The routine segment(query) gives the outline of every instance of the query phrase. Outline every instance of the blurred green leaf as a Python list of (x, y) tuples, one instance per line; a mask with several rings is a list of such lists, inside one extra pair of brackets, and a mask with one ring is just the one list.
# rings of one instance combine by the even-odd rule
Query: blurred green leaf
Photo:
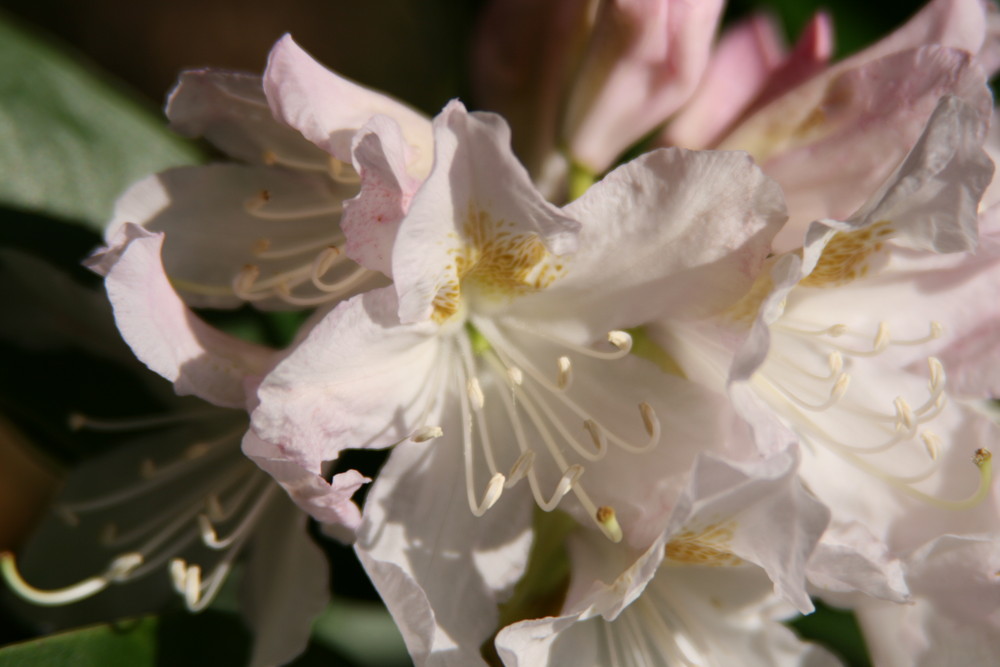
[(139, 620), (110, 625), (95, 626), (49, 636), (0, 649), (0, 667), (22, 667), (28, 665), (73, 665), (77, 667), (138, 667), (155, 664), (157, 619), (145, 618)]
[(71, 55), (63, 53), (0, 15), (0, 124), (0, 204), (78, 221), (100, 230), (109, 219), (115, 198), (131, 183), (148, 174), (170, 167), (200, 161), (197, 148), (167, 131), (165, 121), (81, 65)]
[(352, 663), (364, 667), (404, 667), (411, 664), (404, 642), (394, 622), (385, 607), (377, 603), (356, 601), (342, 598), (335, 598), (320, 617), (316, 619), (313, 628), (314, 641), (326, 646), (351, 659)]
[(806, 616), (800, 616), (788, 623), (803, 639), (818, 642), (840, 656), (848, 667), (871, 667), (863, 635), (854, 614), (850, 611), (833, 608), (815, 599), (816, 612)]

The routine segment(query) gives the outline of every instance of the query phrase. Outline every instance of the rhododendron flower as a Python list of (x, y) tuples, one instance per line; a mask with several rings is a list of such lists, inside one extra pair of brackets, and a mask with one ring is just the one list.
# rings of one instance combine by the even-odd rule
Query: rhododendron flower
[(189, 136), (203, 136), (223, 151), (247, 164), (226, 163), (172, 169), (138, 182), (120, 198), (105, 237), (110, 241), (125, 223), (138, 223), (151, 230), (167, 232), (163, 259), (172, 283), (188, 303), (196, 306), (234, 307), (246, 301), (265, 308), (299, 308), (326, 304), (385, 283), (383, 278), (349, 260), (340, 221), (346, 200), (358, 194), (359, 177), (352, 163), (352, 136), (375, 116), (379, 119), (371, 132), (382, 133), (384, 142), (398, 142), (402, 176), (418, 181), (430, 169), (430, 121), (403, 104), (336, 75), (319, 66), (286, 35), (273, 48), (263, 77), (217, 70), (185, 71), (166, 105), (173, 128)]
[[(580, 531), (570, 539), (569, 556), (572, 565), (564, 607), (557, 616), (521, 622), (501, 630), (495, 643), (506, 665), (622, 665), (626, 664), (787, 665), (811, 664), (837, 663), (822, 651), (799, 642), (777, 619), (792, 614), (794, 608), (774, 594), (767, 574), (776, 582), (787, 581), (803, 568), (826, 523), (828, 512), (802, 488), (796, 476), (797, 457), (792, 449), (754, 463), (734, 464), (707, 456), (700, 457), (662, 535), (647, 550), (629, 550), (596, 538), (594, 531)], [(807, 597), (802, 594), (796, 602), (811, 609)]]
[[(951, 325), (974, 326), (976, 306), (962, 297), (996, 285), (995, 263), (974, 263), (978, 270), (954, 271), (961, 252), (975, 247), (978, 201), (993, 171), (981, 148), (986, 121), (957, 97), (943, 100), (913, 151), (871, 201), (845, 222), (826, 220), (811, 225), (802, 250), (773, 258), (773, 270), (762, 276), (748, 300), (706, 329), (696, 324), (691, 333), (717, 341), (714, 349), (698, 343), (696, 337), (678, 332), (666, 345), (680, 360), (694, 358), (684, 347), (701, 345), (703, 364), (684, 369), (707, 382), (728, 382), (738, 411), (752, 424), (759, 446), (766, 452), (789, 430), (803, 443), (802, 479), (833, 512), (835, 533), (815, 564), (815, 579), (899, 601), (907, 592), (887, 558), (904, 554), (945, 531), (956, 521), (968, 521), (971, 530), (989, 530), (996, 510), (983, 501), (990, 489), (989, 445), (995, 438), (995, 426), (948, 397), (945, 367), (935, 355)], [(740, 340), (738, 323), (749, 316), (757, 318), (730, 367), (723, 349)], [(866, 566), (844, 569), (845, 558)], [(711, 326), (722, 326), (723, 332), (710, 333)]]
[[(47, 517), (15, 558), (9, 553), (0, 557), (0, 568), (9, 588), (29, 604), (18, 604), (19, 613), (49, 628), (64, 628), (165, 609), (179, 594), (189, 610), (197, 612), (209, 606), (234, 568), (240, 567), (240, 610), (255, 634), (249, 665), (260, 666), (288, 662), (305, 648), (312, 620), (327, 604), (328, 563), (307, 533), (307, 515), (293, 506), (279, 486), (240, 452), (240, 441), (249, 424), (246, 411), (218, 408), (192, 398), (178, 398), (164, 383), (141, 367), (117, 336), (107, 301), (31, 257), (4, 254), (5, 308), (21, 315), (6, 331), (45, 349), (71, 345), (98, 353), (109, 371), (134, 371), (134, 381), (148, 390), (165, 410), (150, 416), (108, 420), (73, 414), (72, 426), (111, 436), (127, 436), (113, 451), (90, 459), (69, 474)], [(22, 296), (41, 283), (47, 289), (34, 293), (30, 304)]]
[(529, 499), (546, 511), (559, 506), (612, 539), (644, 546), (654, 539), (666, 510), (646, 499), (689, 469), (697, 453), (721, 444), (716, 401), (681, 378), (630, 352), (634, 337), (624, 330), (645, 323), (655, 311), (702, 315), (735, 302), (768, 251), (768, 240), (784, 217), (780, 194), (742, 154), (656, 151), (618, 169), (562, 211), (544, 201), (510, 151), (507, 125), (491, 114), (470, 114), (453, 102), (435, 120), (435, 167), (412, 200), (396, 234), (392, 257), (393, 286), (355, 297), (332, 310), (261, 383), (253, 430), (297, 465), (312, 469), (348, 448), (397, 445), (368, 497), (357, 550), (397, 618), (415, 660), (442, 660), (449, 651), (468, 657), (496, 626), (496, 598), (522, 571), (530, 522)]
[[(829, 25), (819, 16), (809, 27), (799, 48), (781, 65), (763, 66), (740, 78), (757, 81), (756, 93), (730, 98), (728, 83), (736, 66), (775, 59), (766, 52), (775, 49), (770, 39), (744, 40), (734, 46), (720, 50), (691, 106), (674, 117), (664, 133), (665, 145), (749, 151), (765, 171), (782, 185), (791, 218), (775, 240), (776, 250), (785, 251), (798, 247), (809, 223), (820, 218), (847, 219), (884, 182), (915, 143), (942, 95), (957, 95), (987, 116), (993, 104), (985, 80), (996, 68), (997, 32), (989, 30), (987, 18), (996, 12), (992, 4), (978, 0), (935, 0), (897, 31), (868, 48), (803, 80), (798, 74), (803, 68), (811, 73), (829, 56)], [(729, 50), (758, 51), (758, 55), (733, 56)], [(705, 116), (704, 108), (729, 110)]]

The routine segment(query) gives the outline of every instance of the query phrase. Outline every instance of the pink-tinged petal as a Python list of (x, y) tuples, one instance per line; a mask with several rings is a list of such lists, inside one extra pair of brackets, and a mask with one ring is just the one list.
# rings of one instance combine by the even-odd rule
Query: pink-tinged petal
[(308, 647), (312, 622), (324, 609), (329, 601), (329, 564), (325, 554), (311, 538), (307, 529), (307, 517), (285, 498), (274, 500), (256, 528), (248, 561), (242, 571), (240, 597), (241, 611), (253, 633), (253, 643), (249, 667), (266, 667), (290, 662)]
[(764, 569), (773, 582), (775, 592), (806, 614), (814, 609), (805, 590), (807, 563), (830, 519), (830, 513), (814, 496), (803, 488), (798, 477), (799, 454), (795, 447), (761, 460), (738, 464), (710, 456), (702, 456), (695, 467), (688, 487), (678, 503), (667, 531), (671, 541), (666, 548), (667, 558), (681, 562), (693, 552), (691, 564), (699, 563), (704, 554), (702, 550), (689, 551), (685, 544), (701, 540), (724, 556), (728, 553), (756, 564)]
[(990, 118), (957, 97), (947, 96), (939, 102), (923, 133), (910, 153), (886, 183), (848, 222), (858, 228), (885, 221), (898, 231), (894, 240), (915, 248), (943, 253), (971, 250), (976, 246), (979, 202), (993, 176), (994, 166), (982, 147)]
[(324, 525), (324, 529), (344, 542), (351, 542), (361, 520), (360, 511), (351, 498), (360, 487), (371, 481), (353, 469), (336, 475), (328, 482), (318, 469), (308, 469), (289, 461), (280, 447), (264, 441), (251, 431), (244, 437), (242, 448), (244, 453), (283, 487), (293, 501), (304, 511)]
[[(198, 307), (233, 308), (246, 301), (234, 292), (234, 283), (249, 265), (259, 270), (254, 286), (279, 280), (278, 276), (297, 273), (287, 279), (300, 284), (291, 290), (298, 296), (307, 297), (324, 294), (302, 274), (325, 246), (343, 246), (344, 240), (338, 226), (343, 199), (354, 195), (355, 187), (346, 187), (321, 176), (272, 167), (220, 164), (172, 169), (139, 181), (120, 197), (106, 235), (111, 239), (125, 223), (137, 223), (154, 232), (165, 232), (163, 263), (174, 285), (187, 302)], [(254, 305), (265, 308), (296, 308), (270, 290), (254, 298)], [(322, 275), (323, 280), (331, 284), (358, 269), (352, 262), (341, 262)], [(348, 295), (374, 287), (375, 275), (359, 280)]]
[(834, 48), (834, 41), (832, 21), (828, 14), (821, 11), (814, 15), (813, 19), (807, 24), (793, 50), (771, 74), (753, 102), (754, 107), (763, 106), (822, 71), (832, 56)]
[[(435, 120), (435, 158), (433, 171), (415, 196), (398, 233), (393, 256), (393, 275), (400, 302), (400, 320), (414, 323), (432, 316), (436, 296), (449, 285), (457, 285), (460, 277), (456, 254), (465, 253), (466, 245), (478, 242), (472, 236), (480, 232), (495, 231), (497, 225), (504, 224), (503, 233), (518, 236), (535, 235), (555, 256), (576, 250), (577, 223), (564, 215), (535, 189), (527, 172), (510, 151), (510, 129), (499, 115), (484, 113), (469, 114), (459, 102), (453, 100)], [(493, 224), (492, 230), (480, 230), (486, 224)]]
[(290, 35), (285, 35), (272, 47), (264, 77), (264, 90), (275, 117), (299, 131), (306, 138), (342, 162), (351, 163), (351, 149), (354, 132), (363, 126), (374, 115), (386, 115), (394, 119), (401, 127), (411, 153), (407, 161), (419, 173), (426, 173), (430, 166), (432, 141), (431, 124), (422, 114), (387, 96), (361, 86), (335, 74), (318, 63), (295, 43)]
[(307, 140), (298, 132), (278, 122), (273, 116), (264, 93), (261, 76), (211, 69), (183, 71), (167, 102), (166, 112), (171, 128), (181, 134), (191, 137), (203, 137), (227, 154), (250, 163), (263, 164), (281, 161), (298, 165), (309, 165), (319, 170), (325, 170), (329, 163), (329, 156)]
[(840, 66), (846, 69), (897, 52), (932, 44), (955, 48), (974, 54), (978, 53), (985, 41), (986, 13), (991, 3), (984, 0), (934, 0), (925, 6), (904, 25), (875, 44), (844, 61)]
[(720, 0), (705, 0), (695, 3), (672, 0), (621, 0), (600, 4), (594, 21), (594, 32), (568, 100), (564, 133), (572, 157), (594, 172), (603, 172), (622, 151), (653, 129), (686, 102), (698, 85), (706, 65), (722, 6)]
[(530, 545), (531, 501), (523, 487), (510, 489), (481, 517), (474, 516), (465, 500), (466, 493), (460, 418), (451, 411), (453, 417), (441, 425), (446, 435), (426, 443), (405, 442), (396, 447), (374, 483), (365, 504), (364, 517), (355, 550), (401, 630), (416, 665), (481, 665), (480, 647), (496, 629), (498, 618), (497, 604), (510, 594), (512, 585), (524, 570)]
[(942, 96), (952, 94), (966, 99), (981, 113), (988, 113), (992, 102), (981, 70), (971, 64), (969, 54), (935, 46), (898, 53), (833, 76), (818, 77), (756, 112), (723, 140), (719, 147), (749, 149), (767, 174), (779, 182), (786, 194), (791, 220), (775, 239), (776, 250), (787, 250), (800, 246), (805, 224), (821, 218), (847, 219), (883, 184), (915, 143)]
[(906, 584), (901, 562), (889, 554), (884, 543), (873, 535), (866, 527), (858, 523), (834, 524), (827, 530), (808, 564), (809, 581), (825, 599), (835, 602), (841, 599), (850, 600), (844, 594), (860, 591), (866, 595), (901, 604), (909, 601), (909, 590)]
[(344, 301), (322, 319), (281, 363), (265, 378), (257, 392), (261, 403), (252, 413), (253, 428), (262, 439), (277, 444), (286, 459), (316, 473), (322, 461), (334, 460), (342, 449), (387, 447), (407, 437), (422, 425), (436, 397), (433, 388), (441, 344), (435, 335), (438, 328), (433, 322), (401, 326), (397, 316), (397, 302), (393, 288), (382, 288)]
[(954, 269), (941, 271), (928, 277), (931, 284), (927, 289), (936, 297), (927, 310), (947, 324), (946, 339), (942, 347), (935, 351), (947, 371), (949, 391), (954, 395), (969, 398), (1000, 397), (1000, 301), (996, 297), (1000, 289), (1000, 206), (996, 206), (981, 215), (981, 242), (976, 255), (964, 258)]
[(993, 665), (1000, 659), (1000, 579), (996, 574), (1000, 565), (1000, 552), (995, 532), (990, 535), (945, 535), (924, 546), (907, 559), (908, 573), (916, 597), (910, 605), (869, 604), (860, 606), (856, 612), (875, 664), (891, 667), (935, 667), (939, 665)]
[(724, 31), (713, 52), (699, 87), (690, 100), (670, 122), (663, 134), (665, 144), (694, 149), (709, 147), (720, 133), (732, 123), (757, 96), (770, 76), (779, 66), (784, 56), (785, 46), (778, 26), (771, 15), (757, 14)]
[(680, 149), (662, 149), (645, 154), (611, 173), (563, 210), (582, 223), (579, 252), (565, 259), (566, 272), (547, 289), (514, 301), (511, 314), (527, 313), (570, 331), (582, 321), (590, 328), (588, 342), (603, 336), (610, 330), (641, 325), (663, 316), (678, 317), (706, 315), (728, 307), (750, 288), (769, 250), (771, 239), (786, 217), (780, 189), (758, 169), (744, 152), (693, 152)]
[(361, 189), (357, 197), (346, 202), (342, 228), (347, 238), (346, 249), (347, 255), (368, 269), (392, 276), (392, 253), (399, 224), (408, 209), (411, 199), (422, 182), (406, 172), (404, 140), (397, 123), (387, 116), (374, 116), (356, 135), (353, 151), (356, 165), (361, 181)]
[(472, 42), (472, 82), (476, 102), (485, 109), (500, 113), (512, 127), (514, 151), (537, 180), (546, 159), (556, 148), (561, 99), (573, 70), (580, 57), (591, 25), (590, 6), (577, 0), (551, 0), (547, 2), (532, 0), (492, 0), (482, 12), (476, 34)]
[(214, 404), (226, 407), (243, 407), (246, 403), (244, 380), (247, 376), (261, 374), (274, 363), (275, 355), (273, 351), (237, 339), (212, 328), (192, 313), (180, 299), (170, 284), (161, 261), (162, 234), (154, 234), (136, 225), (126, 224), (118, 231), (110, 246), (89, 259), (89, 266), (106, 275), (106, 285), (119, 330), (138, 358), (152, 370), (172, 381), (179, 395), (194, 394)]

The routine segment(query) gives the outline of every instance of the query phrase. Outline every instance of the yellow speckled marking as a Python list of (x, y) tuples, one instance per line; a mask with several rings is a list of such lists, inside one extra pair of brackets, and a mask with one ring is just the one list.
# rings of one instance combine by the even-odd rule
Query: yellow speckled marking
[(741, 299), (728, 309), (725, 313), (731, 320), (749, 325), (754, 322), (763, 303), (773, 290), (774, 284), (770, 274), (770, 266), (768, 269), (760, 273), (751, 288)]
[(682, 563), (721, 567), (739, 565), (744, 561), (730, 552), (728, 546), (733, 536), (733, 523), (728, 524), (713, 524), (700, 531), (684, 531), (671, 540), (665, 547), (665, 557), (669, 560)]
[(441, 323), (459, 312), (462, 286), (474, 286), (478, 294), (496, 298), (512, 297), (539, 291), (552, 283), (563, 272), (563, 265), (546, 250), (537, 234), (516, 231), (516, 223), (504, 220), (494, 220), (487, 212), (479, 210), (470, 205), (466, 221), (462, 227), (463, 244), (453, 252), (454, 262), (448, 268), (453, 271), (452, 279), (441, 287), (434, 299), (433, 319)]
[(839, 232), (828, 242), (816, 266), (810, 274), (801, 281), (800, 285), (811, 287), (825, 287), (841, 285), (867, 275), (871, 255), (882, 250), (885, 240), (895, 232), (888, 221), (880, 221), (860, 230), (849, 232)]

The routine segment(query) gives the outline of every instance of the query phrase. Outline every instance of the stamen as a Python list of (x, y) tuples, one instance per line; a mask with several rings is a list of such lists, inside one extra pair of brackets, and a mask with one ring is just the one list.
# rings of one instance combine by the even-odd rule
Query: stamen
[(371, 275), (370, 271), (359, 265), (354, 268), (348, 275), (343, 278), (332, 283), (324, 282), (321, 278), (321, 274), (317, 274), (314, 270), (311, 281), (315, 287), (326, 293), (326, 299), (329, 300), (345, 293), (359, 284)]
[(265, 150), (262, 155), (263, 162), (267, 165), (272, 166), (279, 165), (306, 171), (317, 171), (327, 173), (331, 171), (326, 161), (320, 162), (306, 162), (301, 160), (297, 160), (277, 154), (274, 150)]
[(484, 407), (485, 397), (477, 377), (473, 376), (473, 377), (468, 378), (466, 385), (468, 395), (474, 410), (479, 411)]
[(243, 300), (250, 301), (263, 298), (267, 296), (266, 294), (253, 294), (254, 284), (260, 276), (260, 270), (258, 266), (251, 264), (247, 264), (239, 271), (233, 279), (232, 286), (232, 290), (235, 295)]
[(565, 390), (570, 386), (572, 379), (572, 368), (570, 359), (565, 356), (560, 356), (557, 361), (558, 370), (557, 385), (561, 390)]
[(622, 354), (622, 356), (627, 355), (631, 350), (633, 341), (631, 335), (624, 331), (616, 330), (608, 332), (607, 337), (608, 341), (617, 348)]
[(521, 386), (523, 382), (523, 372), (518, 366), (509, 366), (506, 371), (509, 381), (515, 386)]
[(228, 548), (248, 534), (261, 514), (265, 510), (276, 487), (274, 484), (267, 484), (253, 505), (230, 535), (224, 538), (219, 538), (211, 522), (205, 514), (199, 514), (197, 518), (203, 543), (208, 547), (217, 550), (222, 550)]
[(210, 411), (193, 411), (168, 414), (126, 418), (115, 418), (107, 419), (97, 418), (77, 412), (71, 413), (68, 418), (69, 428), (74, 431), (85, 429), (93, 431), (108, 432), (122, 432), (148, 429), (211, 417), (218, 413)]
[(483, 498), (481, 502), (475, 503), (470, 500), (472, 512), (476, 517), (481, 517), (498, 501), (502, 494), (505, 482), (505, 476), (498, 472), (493, 475), (488, 484)]
[(411, 441), (418, 443), (426, 442), (443, 436), (443, 429), (439, 426), (435, 425), (433, 426), (424, 426), (410, 437)]
[(343, 206), (340, 201), (334, 200), (324, 205), (277, 210), (265, 209), (266, 205), (272, 200), (270, 194), (267, 190), (263, 190), (255, 196), (247, 200), (243, 205), (246, 212), (257, 218), (267, 220), (294, 220), (340, 214), (343, 210)]
[(603, 456), (607, 448), (607, 441), (600, 426), (593, 419), (584, 420), (584, 426), (592, 438), (597, 454)]
[(263, 238), (258, 240), (253, 253), (260, 259), (283, 259), (309, 253), (315, 252), (330, 246), (336, 246), (344, 241), (344, 236), (341, 232), (333, 235), (321, 238), (312, 239), (305, 243), (272, 250), (270, 240)]
[(114, 559), (103, 574), (85, 579), (71, 586), (52, 590), (43, 590), (33, 587), (23, 579), (17, 567), (14, 553), (4, 551), (0, 556), (0, 573), (13, 592), (26, 601), (42, 606), (56, 606), (74, 603), (90, 597), (102, 591), (112, 583), (125, 581), (143, 561), (142, 555), (134, 552), (124, 553)]
[(361, 180), (359, 175), (353, 166), (331, 156), (330, 160), (329, 173), (331, 179), (339, 183), (349, 185), (360, 184)]
[(600, 506), (595, 513), (595, 518), (598, 524), (607, 537), (613, 542), (617, 543), (621, 541), (623, 535), (621, 527), (617, 520), (614, 510), (608, 506)]
[(520, 455), (511, 468), (509, 472), (505, 486), (510, 488), (527, 475), (532, 468), (535, 460), (535, 453), (531, 450), (525, 450)]
[(941, 438), (934, 433), (929, 431), (925, 431), (921, 433), (921, 439), (930, 458), (934, 461), (938, 459), (941, 441)]

